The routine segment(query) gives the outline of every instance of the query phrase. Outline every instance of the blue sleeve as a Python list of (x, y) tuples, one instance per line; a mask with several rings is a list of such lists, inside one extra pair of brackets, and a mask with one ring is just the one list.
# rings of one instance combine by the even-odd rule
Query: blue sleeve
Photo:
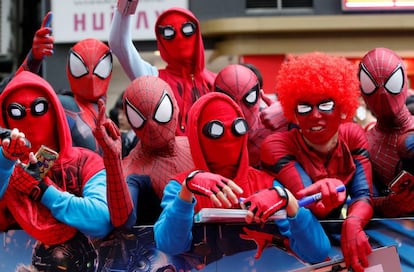
[(157, 248), (168, 254), (176, 255), (187, 251), (191, 249), (193, 220), (194, 212), (195, 200), (191, 203), (181, 200), (178, 194), (179, 194), (181, 188), (181, 184), (174, 180), (171, 180), (164, 189), (164, 194), (162, 199), (161, 206), (163, 210), (159, 218), (154, 225), (154, 236)]
[(354, 160), (356, 168), (355, 173), (352, 179), (347, 186), (347, 191), (349, 192), (351, 199), (351, 203), (356, 201), (357, 200), (365, 198), (370, 198), (371, 196), (371, 192), (368, 180), (367, 179), (364, 168), (360, 161), (356, 160)]
[(290, 246), (293, 252), (303, 260), (310, 263), (316, 263), (325, 261), (329, 254), (331, 246), (329, 239), (320, 223), (312, 213), (308, 209), (301, 207), (295, 217), (290, 217), (283, 219), (275, 220), (275, 222), (278, 226), (281, 234), (289, 239)]
[(15, 161), (13, 160), (8, 159), (3, 155), (2, 148), (0, 148), (0, 194), (0, 198), (2, 198), (4, 194), (9, 183), (9, 180), (12, 173), (14, 169)]
[(51, 186), (46, 190), (41, 200), (42, 204), (49, 208), (55, 218), (62, 222), (74, 227), (83, 233), (89, 236), (99, 238), (106, 236), (113, 228), (110, 221), (109, 209), (107, 204), (106, 189), (106, 170), (102, 170), (87, 181), (83, 189), (83, 194), (81, 198), (68, 192), (62, 192)]
[(140, 76), (147, 75), (151, 75), (158, 76), (158, 69), (146, 61), (142, 59), (139, 53), (135, 47), (132, 40), (131, 34), (131, 30), (130, 25), (131, 15), (122, 15), (116, 8), (114, 15), (111, 26), (109, 40), (108, 40), (110, 49), (119, 61), (125, 72), (131, 81)]
[[(293, 252), (303, 260), (310, 263), (316, 263), (325, 261), (329, 254), (331, 246), (329, 239), (317, 218), (306, 208), (300, 207), (295, 217), (288, 217), (285, 219), (281, 219), (275, 220), (275, 223), (279, 228), (281, 234), (289, 239), (290, 246)], [(276, 179), (272, 185), (283, 187)]]

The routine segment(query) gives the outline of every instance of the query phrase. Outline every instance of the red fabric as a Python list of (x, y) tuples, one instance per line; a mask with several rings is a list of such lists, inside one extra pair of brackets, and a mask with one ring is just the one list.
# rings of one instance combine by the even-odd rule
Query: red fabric
[[(112, 74), (112, 58), (109, 47), (99, 40), (91, 38), (78, 41), (70, 50), (66, 70), (71, 89), (78, 103), (85, 104), (88, 102), (97, 103), (97, 100), (102, 97), (106, 97), (107, 91)], [(104, 71), (105, 73), (101, 74), (97, 72)], [(74, 74), (75, 70), (79, 74)]]
[[(168, 64), (164, 69), (159, 69), (159, 76), (168, 83), (171, 87), (179, 108), (178, 123), (176, 135), (186, 135), (187, 131), (187, 126), (188, 112), (192, 104), (201, 96), (213, 90), (213, 86), (215, 73), (206, 69), (204, 55), (204, 46), (198, 19), (187, 9), (174, 7), (166, 10), (158, 17), (155, 25), (155, 29), (157, 44), (161, 57)], [(163, 39), (158, 30), (158, 26), (164, 26), (166, 25), (173, 25), (177, 34), (175, 38), (171, 40), (167, 40)], [(180, 31), (182, 23), (192, 21), (196, 26), (196, 31), (194, 35), (190, 37), (182, 37)]]
[[(5, 108), (8, 102), (14, 102), (18, 101), (24, 103), (36, 98), (35, 94), (46, 99), (49, 104), (49, 111), (38, 119), (30, 115), (30, 111), (26, 112), (26, 117), (14, 122), (14, 126), (29, 136), (32, 143), (31, 151), (36, 152), (41, 143), (53, 143), (54, 149), (59, 153), (59, 157), (52, 168), (48, 171), (48, 176), (58, 189), (71, 193), (77, 196), (82, 196), (82, 189), (88, 179), (104, 168), (102, 158), (97, 154), (85, 149), (72, 147), (72, 141), (64, 110), (53, 89), (44, 79), (30, 72), (23, 71), (15, 76), (0, 95), (0, 104)], [(0, 206), (3, 210), (0, 214), (1, 230), (6, 230), (15, 226), (16, 222), (26, 231), (36, 239), (46, 244), (57, 244), (70, 239), (75, 234), (76, 230), (57, 221), (46, 207), (39, 202), (31, 200), (28, 196), (19, 192), (11, 186), (6, 189), (5, 195), (0, 201)], [(54, 121), (53, 128), (54, 133), (39, 133), (39, 124), (45, 129), (53, 127), (47, 123), (43, 123), (38, 120), (46, 117)], [(9, 119), (3, 115), (0, 119), (0, 126), (10, 128)], [(11, 98), (20, 99), (11, 101)], [(16, 182), (10, 179), (10, 183)]]
[[(300, 173), (297, 168), (297, 162), (302, 167), (305, 172), (310, 178), (309, 182), (314, 182), (326, 178), (333, 178), (341, 180), (349, 189), (347, 185), (353, 177), (356, 169), (354, 160), (359, 161), (364, 170), (365, 175), (370, 189), (372, 192), (372, 178), (370, 161), (362, 155), (356, 153), (354, 154), (350, 151), (368, 149), (368, 145), (366, 139), (364, 131), (359, 125), (352, 123), (347, 123), (340, 126), (338, 136), (338, 141), (336, 147), (327, 155), (320, 154), (306, 145), (299, 130), (295, 129), (290, 130), (292, 131), (276, 133), (268, 137), (263, 143), (261, 156), (263, 164), (266, 165), (266, 169), (272, 172), (272, 174), (298, 198), (298, 191), (311, 184), (304, 184)], [(308, 206), (311, 210), (315, 209), (315, 203)], [(352, 194), (351, 191), (347, 192)]]
[(364, 267), (368, 267), (368, 261), (367, 257), (372, 251), (368, 238), (363, 230), (363, 229), (372, 217), (373, 211), (371, 204), (365, 201), (358, 201), (350, 205), (348, 211), (348, 215), (342, 226), (341, 237), (341, 246), (345, 261), (348, 267), (352, 267), (354, 271), (364, 271)]
[[(265, 127), (260, 118), (260, 104), (262, 96), (259, 82), (257, 77), (254, 72), (245, 66), (237, 64), (231, 64), (224, 67), (217, 75), (214, 83), (215, 91), (224, 93), (230, 96), (240, 107), (248, 124), (249, 130), (248, 144), (249, 158), (250, 165), (254, 167), (259, 167), (260, 161), (260, 146), (263, 140), (274, 131), (283, 131), (287, 130), (287, 121), (280, 127), (270, 129)], [(272, 118), (285, 120), (280, 107), (278, 108), (282, 114), (277, 117), (272, 115)]]
[(158, 77), (152, 76), (144, 76), (136, 79), (129, 84), (125, 91), (123, 99), (125, 112), (130, 124), (134, 126), (133, 124), (143, 123), (140, 128), (133, 128), (138, 138), (140, 139), (137, 145), (123, 161), (123, 168), (125, 177), (132, 174), (138, 174), (147, 175), (151, 178), (151, 182), (155, 192), (161, 200), (163, 192), (165, 186), (172, 177), (178, 173), (191, 169), (194, 167), (187, 138), (182, 136), (175, 136), (175, 131), (177, 124), (178, 112), (178, 108), (170, 87), (165, 81)]
[(101, 147), (103, 148), (103, 156), (107, 177), (107, 198), (110, 214), (111, 221), (114, 226), (118, 227), (124, 224), (128, 218), (129, 215), (133, 209), (133, 204), (125, 178), (122, 167), (122, 149), (121, 136), (118, 127), (108, 118), (106, 118), (105, 111), (104, 100), (99, 100), (99, 117), (94, 134)]
[[(230, 120), (234, 120), (237, 116), (242, 118), (243, 114), (237, 104), (228, 96), (217, 92), (207, 94), (199, 99), (193, 106), (190, 111), (188, 124), (191, 128), (188, 132), (188, 138), (190, 143), (192, 156), (194, 161), (195, 169), (207, 171), (218, 174), (233, 171), (231, 176), (225, 176), (233, 181), (242, 189), (244, 193), (238, 197), (248, 197), (253, 193), (262, 189), (272, 187), (274, 178), (266, 173), (253, 168), (249, 166), (247, 147), (247, 133), (239, 137), (243, 140), (233, 145), (228, 145), (233, 147), (231, 158), (238, 157), (238, 162), (229, 164), (229, 158), (228, 153), (222, 151), (221, 146), (226, 143), (225, 139), (226, 133), (215, 147), (213, 142), (204, 141), (199, 138), (202, 137), (207, 138), (200, 132), (203, 128), (203, 125), (209, 121), (214, 120), (219, 120), (228, 125)], [(196, 196), (197, 202), (195, 212), (202, 208), (212, 207), (212, 203), (208, 198)], [(203, 114), (208, 105), (215, 104), (216, 100), (221, 102), (219, 103), (223, 106), (222, 110), (214, 110), (208, 114)], [(214, 152), (218, 155), (213, 154), (217, 161), (208, 163), (207, 158), (204, 152), (205, 148), (213, 148), (209, 152)], [(192, 171), (188, 171), (174, 178), (180, 182)], [(208, 143), (208, 146), (203, 146), (203, 143)], [(230, 130), (227, 126), (225, 129)], [(229, 119), (221, 119), (224, 117)]]

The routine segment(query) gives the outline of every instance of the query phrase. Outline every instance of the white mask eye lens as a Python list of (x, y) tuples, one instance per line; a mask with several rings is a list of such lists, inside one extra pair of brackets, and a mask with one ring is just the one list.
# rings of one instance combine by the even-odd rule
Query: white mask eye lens
[(401, 92), (403, 88), (404, 84), (404, 73), (401, 67), (395, 71), (387, 81), (384, 86), (386, 90), (390, 92), (390, 93), (397, 94)]
[(173, 104), (171, 99), (170, 96), (165, 93), (164, 94), (162, 98), (161, 97), (160, 103), (157, 108), (154, 117), (155, 120), (160, 123), (165, 123), (169, 122), (172, 118), (173, 114)]
[(69, 68), (70, 72), (73, 76), (73, 77), (77, 78), (81, 77), (85, 75), (89, 72), (83, 61), (80, 56), (73, 52), (70, 52), (69, 59)]
[(312, 106), (305, 104), (300, 104), (298, 105), (297, 106), (297, 112), (300, 114), (304, 114), (308, 113), (312, 111)]
[(377, 86), (370, 76), (369, 75), (365, 70), (364, 68), (361, 68), (359, 74), (359, 78), (361, 91), (365, 94), (370, 94), (374, 92), (377, 88)]
[(112, 71), (112, 55), (109, 53), (103, 57), (99, 62), (95, 68), (94, 70), (94, 74), (103, 79), (104, 79), (108, 78)]

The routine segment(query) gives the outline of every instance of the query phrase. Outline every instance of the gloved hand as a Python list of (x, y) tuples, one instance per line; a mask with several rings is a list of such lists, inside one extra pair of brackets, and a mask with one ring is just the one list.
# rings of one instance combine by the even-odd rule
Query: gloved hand
[(342, 225), (341, 238), (341, 247), (345, 262), (348, 267), (352, 267), (353, 271), (357, 272), (361, 272), (369, 265), (367, 257), (372, 251), (368, 238), (363, 229), (372, 217), (373, 213), (371, 204), (368, 201), (360, 200), (353, 203), (348, 210), (348, 215)]
[(271, 130), (279, 130), (284, 127), (288, 128), (289, 124), (289, 121), (284, 117), (283, 110), (279, 101), (275, 101), (270, 105), (262, 110), (260, 113), (260, 118), (263, 125), (267, 128)]
[(254, 220), (258, 223), (267, 221), (269, 217), (279, 210), (283, 209), (287, 206), (289, 199), (288, 195), (285, 189), (279, 186), (278, 186), (267, 189), (261, 190), (248, 197), (241, 202), (241, 205), (248, 209), (248, 212), (246, 216), (246, 222), (250, 223)]
[(318, 193), (321, 193), (322, 199), (313, 204), (306, 206), (319, 218), (324, 218), (328, 214), (335, 208), (341, 205), (345, 202), (346, 198), (346, 191), (341, 192), (337, 192), (336, 187), (344, 184), (341, 180), (333, 178), (326, 178), (319, 180), (307, 187), (297, 192), (296, 197), (299, 199), (311, 195)]
[(135, 14), (135, 13), (139, 0), (118, 0), (117, 5), (117, 7), (118, 11), (124, 15), (128, 15)]
[(98, 101), (99, 115), (96, 128), (93, 132), (96, 139), (102, 148), (103, 150), (103, 158), (107, 176), (107, 197), (111, 220), (112, 224), (116, 227), (122, 226), (127, 220), (129, 215), (133, 210), (133, 203), (124, 175), (122, 167), (122, 149), (121, 136), (118, 128), (112, 120), (106, 117), (105, 110), (105, 102), (101, 99)]
[(255, 259), (259, 259), (261, 256), (264, 249), (272, 245), (273, 235), (268, 233), (252, 230), (246, 227), (243, 227), (243, 230), (246, 234), (242, 233), (239, 235), (241, 239), (248, 240), (252, 240), (256, 243), (257, 247), (257, 249), (256, 253), (254, 257)]
[(122, 146), (121, 135), (119, 129), (114, 122), (110, 119), (106, 117), (105, 110), (105, 104), (104, 100), (100, 99), (98, 101), (99, 116), (97, 122), (96, 128), (93, 132), (96, 139), (102, 148), (104, 153), (110, 158), (115, 157), (116, 159), (122, 155)]
[(33, 153), (30, 153), (29, 157), (31, 161), (28, 165), (24, 165), (20, 163), (16, 164), (13, 172), (10, 179), (9, 186), (13, 187), (22, 193), (32, 197), (30, 198), (37, 201), (40, 200), (49, 185), (45, 183), (43, 179), (40, 176), (39, 166), (38, 166), (35, 158)]
[(29, 152), (31, 146), (30, 142), (26, 139), (24, 134), (16, 129), (11, 130), (7, 129), (0, 128), (1, 142), (3, 155), (7, 158), (11, 160), (16, 160)]
[(233, 202), (233, 204), (238, 204), (238, 199), (236, 194), (240, 194), (243, 192), (242, 189), (231, 180), (224, 177), (220, 175), (208, 172), (200, 171), (195, 171), (190, 173), (185, 180), (183, 185), (192, 193), (208, 197), (212, 200), (213, 204), (218, 207), (222, 207), (223, 203), (226, 207), (231, 207)]
[(50, 23), (52, 19), (52, 12), (48, 12), (44, 18), (41, 26), (36, 32), (33, 40), (32, 47), (32, 52), (31, 50), (32, 55), (35, 60), (42, 60), (45, 56), (49, 56), (53, 54), (54, 42), (54, 37), (50, 35), (52, 34), (52, 30), (50, 26)]

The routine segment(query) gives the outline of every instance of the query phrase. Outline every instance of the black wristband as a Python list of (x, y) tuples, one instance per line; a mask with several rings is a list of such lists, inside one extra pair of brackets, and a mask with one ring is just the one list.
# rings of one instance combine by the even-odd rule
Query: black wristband
[(30, 194), (30, 197), (34, 200), (36, 201), (40, 201), (44, 193), (47, 189), (49, 186), (43, 182), (40, 182), (38, 185), (33, 188)]
[(202, 170), (196, 170), (192, 172), (185, 178), (185, 183), (188, 190), (194, 193), (193, 190), (188, 187), (188, 182), (196, 176), (194, 175), (196, 175), (201, 172), (205, 172)]

